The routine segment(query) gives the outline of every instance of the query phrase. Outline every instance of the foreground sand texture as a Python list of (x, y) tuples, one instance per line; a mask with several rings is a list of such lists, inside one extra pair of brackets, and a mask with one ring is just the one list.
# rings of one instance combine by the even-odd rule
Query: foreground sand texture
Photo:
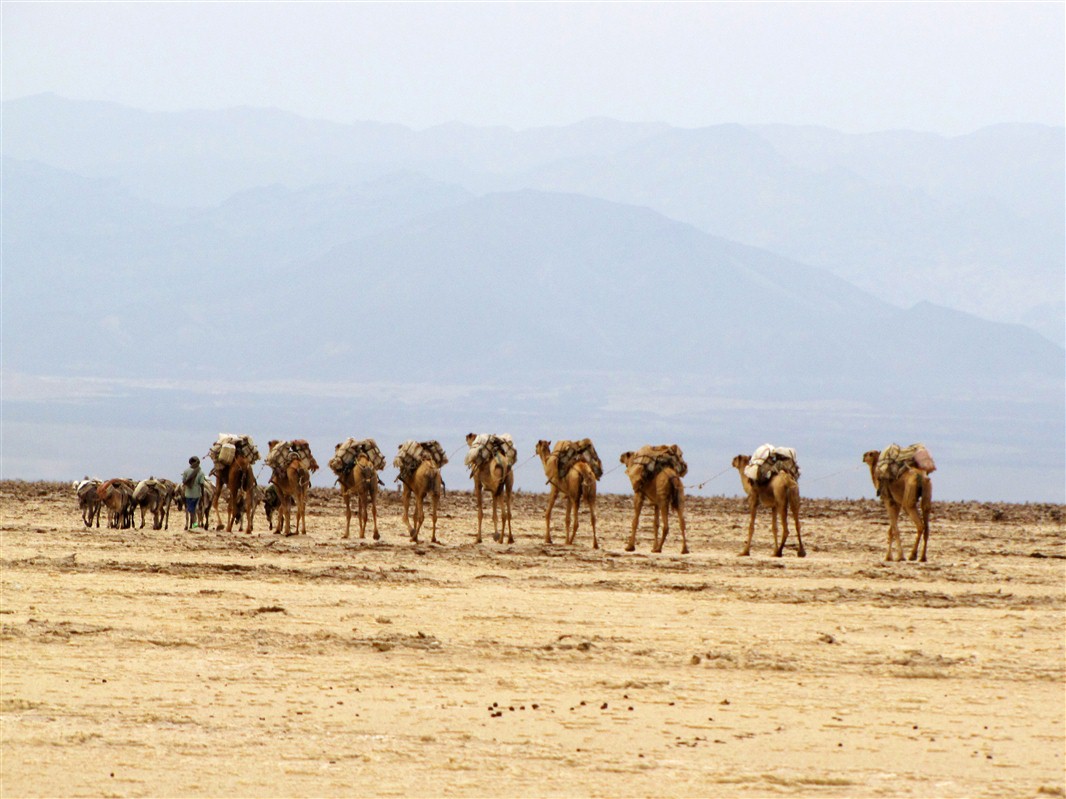
[(2, 518), (2, 796), (1064, 796), (1065, 509), (1058, 505), (935, 504), (929, 563), (884, 564), (886, 520), (873, 501), (805, 501), (802, 513), (808, 557), (770, 558), (769, 518), (760, 512), (751, 558), (736, 558), (747, 530), (744, 501), (688, 498), (691, 555), (681, 557), (675, 530), (661, 555), (650, 555), (647, 524), (633, 554), (623, 552), (631, 499), (604, 495), (599, 504), (603, 551), (592, 552), (585, 518), (574, 547), (542, 545), (544, 495), (515, 495), (515, 546), (473, 545), (476, 518), (469, 493), (447, 493), (437, 545), (411, 544), (402, 530), (394, 491), (381, 502), (382, 542), (342, 540), (343, 512), (337, 491), (313, 490), (306, 537), (182, 532), (173, 517), (170, 531), (84, 529), (69, 486), (0, 483)]

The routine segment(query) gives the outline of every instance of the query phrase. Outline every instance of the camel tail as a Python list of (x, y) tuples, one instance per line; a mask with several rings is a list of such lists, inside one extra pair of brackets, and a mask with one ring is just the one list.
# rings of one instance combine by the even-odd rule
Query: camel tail
[(681, 478), (675, 474), (670, 476), (671, 494), (671, 505), (676, 510), (680, 509), (683, 496), (683, 484)]

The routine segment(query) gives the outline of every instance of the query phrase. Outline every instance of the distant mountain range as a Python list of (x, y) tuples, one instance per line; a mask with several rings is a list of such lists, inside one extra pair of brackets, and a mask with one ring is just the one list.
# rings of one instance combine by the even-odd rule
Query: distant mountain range
[[(819, 129), (725, 126), (692, 131), (598, 119), (570, 127), (519, 132), (451, 125), (417, 132), (394, 125), (337, 125), (254, 109), (165, 115), (43, 96), (3, 103), (3, 362), (4, 374), (142, 386), (106, 400), (109, 419), (173, 418), (177, 429), (235, 427), (230, 415), (243, 410), (265, 426), (271, 417), (268, 387), (277, 381), (276, 413), (333, 437), (323, 407), (406, 435), (389, 411), (399, 407), (431, 435), (434, 425), (493, 426), (529, 434), (565, 422), (568, 434), (595, 434), (599, 424), (620, 447), (670, 435), (705, 448), (738, 436), (750, 443), (795, 424), (825, 452), (849, 430), (879, 438), (914, 429), (937, 451), (974, 452), (1003, 463), (1064, 440), (1066, 352), (1038, 330), (1062, 333), (1063, 257), (1062, 129), (1005, 126), (954, 139), (902, 132), (859, 138)], [(77, 425), (100, 398), (24, 395), (17, 389), (5, 397), (5, 425)], [(1060, 448), (1041, 462), (1038, 481), (1017, 471), (1006, 496), (1041, 498), (1061, 493), (1066, 459)], [(394, 386), (361, 393), (348, 411), (337, 397), (310, 399), (298, 386)], [(8, 438), (7, 463), (30, 463), (13, 450)], [(153, 392), (141, 384), (159, 378), (169, 387)], [(244, 399), (202, 400), (226, 395), (228, 385)]]
[(339, 125), (261, 109), (151, 113), (107, 103), (71, 101), (49, 94), (4, 102), (4, 155), (120, 183), (136, 196), (178, 207), (212, 207), (243, 191), (277, 184), (294, 190), (325, 184), (346, 186), (401, 172), (416, 173), (478, 194), (528, 188), (585, 195), (649, 208), (717, 236), (769, 250), (788, 259), (823, 267), (892, 304), (908, 306), (924, 300), (995, 320), (1026, 323), (1056, 343), (1066, 344), (1066, 131), (1041, 125), (1000, 125), (955, 138), (905, 131), (852, 135), (811, 127), (722, 125), (694, 130), (596, 119), (569, 126), (518, 131), (451, 124), (420, 131), (382, 123)]

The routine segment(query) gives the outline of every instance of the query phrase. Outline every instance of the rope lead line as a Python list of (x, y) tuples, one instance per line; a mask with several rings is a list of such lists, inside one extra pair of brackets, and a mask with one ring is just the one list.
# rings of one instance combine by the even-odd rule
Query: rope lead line
[(730, 466), (722, 470), (706, 480), (698, 484), (694, 488), (694, 490), (700, 490), (708, 483), (716, 479), (731, 470), (733, 467)]
[(864, 468), (865, 464), (861, 463), (856, 466), (813, 479), (807, 482), (818, 482), (833, 477), (858, 470)]
[(535, 457), (536, 457), (537, 453), (535, 451), (534, 454), (530, 456), (526, 459), (512, 468), (514, 470), (516, 470), (527, 463)]

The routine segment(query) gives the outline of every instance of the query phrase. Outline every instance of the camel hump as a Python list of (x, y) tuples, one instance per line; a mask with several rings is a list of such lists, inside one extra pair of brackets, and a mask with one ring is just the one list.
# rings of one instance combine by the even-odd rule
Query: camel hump
[(935, 471), (936, 466), (931, 455), (925, 445), (919, 442), (903, 448), (894, 443), (882, 450), (876, 462), (875, 472), (879, 480), (893, 482), (905, 471), (909, 468), (918, 468), (927, 474)]
[(285, 469), (295, 460), (299, 460), (306, 471), (317, 471), (318, 465), (311, 452), (310, 446), (306, 440), (274, 442), (264, 462), (274, 470)]
[(564, 440), (557, 442), (553, 452), (558, 459), (558, 471), (560, 476), (565, 475), (576, 463), (583, 462), (590, 466), (597, 480), (603, 476), (602, 463), (590, 438), (584, 438), (576, 441)]
[(796, 451), (790, 447), (779, 447), (766, 443), (757, 448), (752, 455), (744, 469), (744, 475), (757, 484), (766, 484), (775, 476), (780, 473), (788, 474), (794, 479), (798, 481), (800, 476), (800, 471), (796, 456)]
[(213, 444), (206, 455), (217, 465), (229, 465), (238, 456), (244, 457), (253, 464), (259, 460), (260, 454), (251, 436), (225, 433), (220, 433), (217, 440)]
[(468, 438), (470, 445), (468, 452), (464, 459), (465, 465), (469, 467), (472, 474), (483, 465), (493, 459), (502, 467), (513, 467), (517, 459), (517, 452), (510, 434), (481, 434), (474, 437), (472, 433)]
[(422, 464), (426, 462), (438, 470), (449, 461), (441, 444), (435, 440), (420, 441), (407, 440), (398, 446), (398, 451), (392, 465), (400, 470), (399, 479), (405, 483), (409, 483)]
[(639, 465), (643, 473), (637, 477), (641, 483), (654, 476), (667, 467), (672, 468), (680, 478), (687, 474), (687, 464), (684, 459), (681, 448), (675, 444), (671, 445), (646, 445), (636, 451), (629, 460), (629, 469)]

